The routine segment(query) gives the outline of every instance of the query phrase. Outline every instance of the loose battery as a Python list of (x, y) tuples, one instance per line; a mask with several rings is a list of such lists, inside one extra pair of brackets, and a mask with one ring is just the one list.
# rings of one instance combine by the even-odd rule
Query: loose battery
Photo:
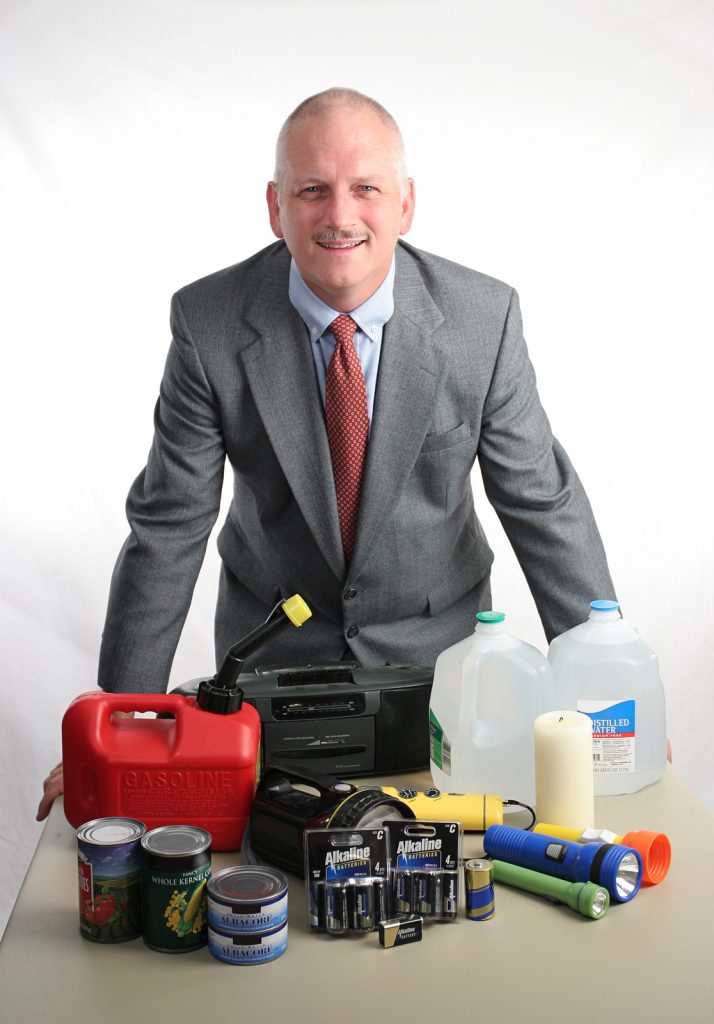
[(466, 915), (470, 920), (479, 921), (489, 920), (494, 916), (495, 906), (493, 880), (493, 865), (491, 861), (486, 859), (473, 859), (466, 862), (464, 866), (466, 898)]
[(391, 948), (419, 941), (422, 939), (422, 918), (417, 916), (398, 919), (392, 919), (379, 922), (379, 943), (386, 948)]

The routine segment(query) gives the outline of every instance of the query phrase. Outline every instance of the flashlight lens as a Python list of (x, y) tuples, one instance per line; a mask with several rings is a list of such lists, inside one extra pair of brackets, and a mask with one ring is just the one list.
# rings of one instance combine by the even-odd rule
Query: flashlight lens
[(640, 866), (635, 853), (629, 852), (624, 855), (620, 861), (616, 876), (616, 888), (618, 899), (623, 902), (627, 901), (632, 896), (639, 886), (640, 874)]
[(407, 816), (400, 813), (400, 809), (392, 804), (383, 803), (379, 803), (374, 806), (366, 810), (364, 814), (358, 821), (359, 827), (365, 828), (370, 827), (378, 827), (384, 820), (404, 820)]
[(603, 889), (598, 889), (592, 900), (592, 912), (593, 916), (598, 918), (602, 916), (608, 908), (609, 900), (607, 892)]

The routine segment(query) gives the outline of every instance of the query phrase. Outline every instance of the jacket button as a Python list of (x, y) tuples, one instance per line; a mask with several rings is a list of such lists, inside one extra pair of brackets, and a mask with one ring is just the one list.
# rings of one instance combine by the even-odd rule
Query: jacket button
[(353, 625), (348, 629), (346, 634), (347, 638), (352, 638), (356, 637), (359, 633), (359, 628)]
[(344, 600), (351, 600), (357, 595), (357, 591), (354, 589), (349, 589), (344, 592), (343, 596)]

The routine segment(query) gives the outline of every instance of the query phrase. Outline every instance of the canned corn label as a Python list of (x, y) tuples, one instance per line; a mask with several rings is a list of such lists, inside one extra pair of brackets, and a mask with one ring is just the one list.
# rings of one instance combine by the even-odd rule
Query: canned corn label
[(206, 888), (212, 865), (208, 862), (180, 871), (172, 871), (148, 866), (144, 867), (143, 884), (143, 903), (144, 937), (146, 943), (153, 948), (167, 952), (182, 952), (198, 948), (207, 942), (206, 914)]

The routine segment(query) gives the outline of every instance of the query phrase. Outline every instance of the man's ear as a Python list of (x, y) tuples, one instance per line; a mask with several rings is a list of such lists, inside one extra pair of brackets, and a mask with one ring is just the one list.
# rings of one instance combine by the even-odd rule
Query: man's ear
[(266, 194), (266, 198), (268, 206), (270, 223), (272, 231), (279, 239), (284, 237), (280, 221), (280, 208), (278, 196), (278, 188), (276, 182), (270, 181), (267, 186)]
[(402, 214), (400, 228), (400, 234), (404, 235), (411, 229), (415, 208), (415, 186), (413, 178), (409, 178), (406, 182), (406, 189), (405, 194), (402, 200)]

